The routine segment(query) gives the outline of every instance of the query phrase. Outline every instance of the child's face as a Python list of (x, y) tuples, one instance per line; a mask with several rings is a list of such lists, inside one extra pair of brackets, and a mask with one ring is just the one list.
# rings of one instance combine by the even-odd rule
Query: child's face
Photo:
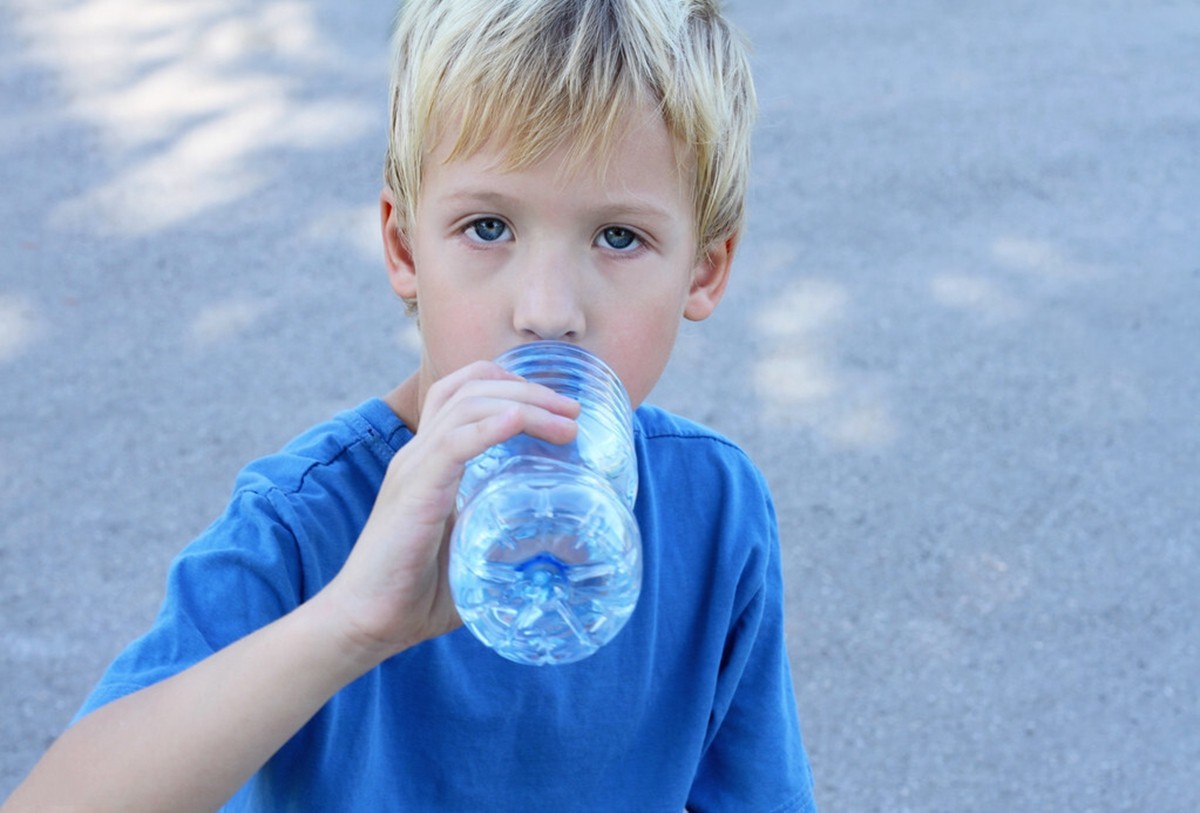
[(617, 143), (603, 175), (592, 166), (573, 173), (560, 171), (567, 154), (565, 147), (525, 169), (504, 170), (502, 149), (486, 149), (471, 157), (444, 163), (450, 143), (437, 144), (423, 167), (422, 190), (407, 244), (397, 235), (397, 214), (384, 194), (384, 231), (393, 288), (402, 296), (417, 298), (423, 342), (421, 397), (431, 383), (473, 361), (493, 358), (514, 345), (540, 339), (557, 339), (579, 344), (604, 359), (621, 377), (635, 406), (647, 396), (665, 368), (681, 318), (704, 319), (719, 301), (728, 274), (732, 240), (697, 255), (691, 193), (679, 172), (666, 125), (651, 111), (634, 112), (627, 135)]

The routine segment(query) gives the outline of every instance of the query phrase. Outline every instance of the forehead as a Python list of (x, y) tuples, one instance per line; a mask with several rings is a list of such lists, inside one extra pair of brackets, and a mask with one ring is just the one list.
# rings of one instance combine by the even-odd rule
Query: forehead
[(634, 165), (655, 175), (659, 182), (669, 178), (680, 184), (690, 184), (695, 166), (693, 153), (671, 134), (657, 107), (640, 101), (620, 112), (603, 128), (581, 127), (533, 130), (524, 128), (509, 131), (500, 126), (492, 126), (478, 115), (473, 120), (460, 110), (452, 110), (434, 122), (430, 129), (422, 163), (426, 174), (433, 166), (465, 161), (477, 164), (482, 163), (497, 171), (513, 172), (550, 162), (557, 168), (558, 181), (565, 183), (584, 179), (603, 180), (622, 175), (621, 168)]

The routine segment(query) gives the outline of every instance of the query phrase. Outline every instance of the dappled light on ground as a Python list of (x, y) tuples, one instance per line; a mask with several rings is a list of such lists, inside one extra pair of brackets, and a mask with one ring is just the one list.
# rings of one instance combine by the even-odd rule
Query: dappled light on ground
[(70, 106), (66, 113), (95, 128), (112, 156), (110, 177), (61, 205), (57, 217), (69, 225), (115, 235), (140, 235), (182, 223), (189, 218), (252, 195), (271, 180), (256, 164), (263, 156), (289, 149), (312, 151), (357, 139), (368, 129), (376, 111), (336, 96), (314, 96), (304, 77), (340, 58), (323, 40), (308, 4), (297, 2), (250, 3), (237, 0), (94, 0), (85, 3), (21, 0), (28, 7), (18, 20), (31, 44), (30, 55), (58, 74)]
[(760, 310), (755, 323), (763, 350), (754, 367), (754, 387), (765, 420), (772, 425), (797, 425), (811, 430), (836, 446), (869, 449), (888, 445), (894, 438), (895, 428), (878, 378), (854, 372), (838, 361), (836, 336), (849, 315), (850, 301), (845, 286), (827, 279), (801, 277)]
[(930, 283), (931, 291), (936, 302), (949, 308), (967, 313), (982, 320), (986, 324), (998, 324), (1018, 318), (1026, 313), (1026, 307), (994, 280), (979, 275), (944, 273), (933, 276)]
[(194, 347), (202, 348), (237, 340), (264, 315), (269, 306), (262, 302), (243, 299), (236, 299), (213, 304), (202, 310), (192, 321), (189, 327), (188, 336)]
[(1003, 235), (992, 240), (978, 267), (969, 270), (936, 272), (930, 275), (929, 289), (935, 303), (976, 319), (984, 327), (996, 327), (1038, 317), (1042, 303), (1053, 300), (1053, 296), (1083, 284), (1096, 283), (1106, 278), (1103, 268), (1076, 259), (1049, 240)]
[(39, 322), (31, 304), (24, 299), (0, 293), (0, 364), (17, 356), (31, 343), (40, 330)]

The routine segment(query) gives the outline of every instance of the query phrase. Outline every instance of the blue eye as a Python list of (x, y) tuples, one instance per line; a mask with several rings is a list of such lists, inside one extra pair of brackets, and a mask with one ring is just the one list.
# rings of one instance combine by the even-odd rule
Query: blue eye
[(495, 242), (507, 237), (508, 227), (504, 221), (498, 218), (486, 217), (474, 221), (467, 226), (466, 233), (468, 237), (478, 242)]
[(620, 251), (625, 251), (638, 246), (640, 242), (636, 234), (628, 228), (617, 226), (611, 226), (603, 229), (598, 237), (606, 247)]

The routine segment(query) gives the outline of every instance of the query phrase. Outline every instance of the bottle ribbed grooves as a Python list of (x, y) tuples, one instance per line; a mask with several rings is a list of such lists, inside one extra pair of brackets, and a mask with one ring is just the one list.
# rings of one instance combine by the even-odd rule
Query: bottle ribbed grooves
[(588, 351), (564, 342), (535, 342), (516, 347), (495, 359), (505, 369), (581, 402), (577, 436), (571, 444), (553, 444), (522, 434), (490, 448), (466, 464), (458, 495), (459, 514), (452, 532), (449, 577), (456, 606), (465, 625), (478, 639), (510, 661), (529, 664), (571, 663), (593, 654), (623, 628), (637, 604), (642, 578), (641, 536), (633, 512), (638, 486), (631, 403), (621, 381), (608, 365)]

